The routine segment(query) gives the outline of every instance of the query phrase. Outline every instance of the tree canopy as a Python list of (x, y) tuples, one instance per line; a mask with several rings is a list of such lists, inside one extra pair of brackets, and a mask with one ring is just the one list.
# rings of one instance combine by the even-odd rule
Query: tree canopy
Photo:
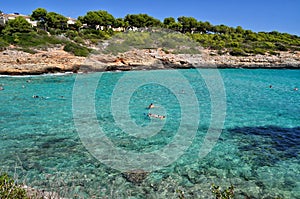
[(89, 11), (85, 16), (77, 18), (84, 24), (86, 24), (90, 27), (95, 28), (98, 26), (104, 26), (113, 25), (115, 22), (115, 17), (114, 19), (113, 15), (110, 14), (106, 11), (101, 10), (97, 11)]
[(38, 21), (38, 26), (44, 29), (46, 29), (46, 23), (47, 17), (46, 19), (47, 13), (48, 13), (46, 9), (42, 8), (38, 8), (32, 12), (31, 16), (31, 20), (36, 21)]
[(129, 25), (132, 26), (139, 28), (146, 27), (156, 27), (161, 26), (161, 24), (160, 20), (154, 18), (146, 14), (129, 14), (125, 16), (124, 20), (126, 23), (127, 21)]
[(67, 23), (68, 19), (62, 15), (59, 14), (54, 12), (49, 12), (48, 14), (47, 12), (46, 19), (46, 23), (48, 27), (52, 28), (61, 29), (63, 30), (67, 28)]
[(37, 9), (33, 11), (31, 15), (31, 19), (34, 20), (42, 22), (46, 21), (47, 11), (46, 9), (42, 8), (37, 8)]
[(178, 17), (177, 21), (178, 19), (178, 21), (182, 26), (182, 32), (184, 33), (188, 32), (192, 32), (197, 26), (197, 20), (195, 18), (191, 17), (180, 16), (182, 17)]
[(9, 20), (7, 24), (3, 30), (1, 31), (5, 34), (11, 35), (11, 34), (19, 32), (22, 33), (27, 33), (32, 31), (32, 25), (28, 22), (22, 17), (20, 16), (12, 20)]

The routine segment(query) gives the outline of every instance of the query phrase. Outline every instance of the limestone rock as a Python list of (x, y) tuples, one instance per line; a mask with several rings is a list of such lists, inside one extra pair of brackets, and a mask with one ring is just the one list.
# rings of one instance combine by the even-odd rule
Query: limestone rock
[(7, 50), (0, 52), (0, 74), (18, 75), (31, 74), (37, 74), (63, 72), (89, 72), (122, 70), (120, 71), (137, 70), (172, 69), (173, 68), (177, 69), (186, 68), (271, 68), (300, 68), (300, 52), (278, 52), (278, 55), (264, 55), (242, 56), (232, 56), (228, 54), (218, 55), (217, 51), (205, 49), (201, 50), (201, 54), (172, 54), (160, 48), (156, 49), (135, 49), (124, 53), (120, 53), (116, 55), (108, 54), (91, 54), (88, 58), (82, 57), (78, 57), (64, 51), (60, 48), (50, 48), (46, 50), (36, 50), (38, 53), (32, 54), (16, 50), (12, 47)]

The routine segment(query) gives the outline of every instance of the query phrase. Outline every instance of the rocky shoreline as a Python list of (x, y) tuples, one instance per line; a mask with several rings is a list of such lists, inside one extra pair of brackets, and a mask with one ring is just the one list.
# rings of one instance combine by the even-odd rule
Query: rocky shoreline
[(276, 55), (235, 56), (231, 56), (227, 54), (222, 55), (218, 55), (216, 51), (208, 50), (207, 49), (201, 50), (201, 54), (172, 54), (161, 49), (145, 49), (128, 51), (128, 52), (116, 55), (106, 54), (93, 54), (87, 58), (83, 57), (78, 57), (64, 51), (60, 48), (55, 48), (44, 50), (40, 50), (33, 54), (11, 48), (0, 52), (0, 74), (5, 75), (35, 75), (48, 73), (67, 72), (71, 72), (75, 73), (82, 72), (109, 71), (149, 70), (166, 69), (197, 68), (247, 68), (251, 69), (255, 68), (276, 69), (300, 69), (300, 52), (280, 52)]

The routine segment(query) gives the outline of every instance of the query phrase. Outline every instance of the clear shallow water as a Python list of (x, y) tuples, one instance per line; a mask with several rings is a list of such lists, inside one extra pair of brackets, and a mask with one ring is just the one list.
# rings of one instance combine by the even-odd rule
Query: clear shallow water
[[(191, 120), (199, 117), (199, 125), (191, 144), (180, 158), (160, 170), (150, 172), (144, 180), (138, 184), (130, 182), (123, 173), (102, 163), (89, 153), (82, 143), (74, 122), (72, 107), (72, 97), (76, 75), (52, 76), (0, 77), (0, 85), (6, 89), (0, 92), (0, 166), (2, 170), (17, 174), (21, 180), (26, 179), (26, 184), (36, 187), (75, 194), (85, 198), (98, 197), (169, 198), (177, 197), (176, 189), (183, 190), (186, 198), (213, 198), (209, 187), (213, 183), (225, 188), (233, 184), (238, 199), (247, 196), (254, 198), (274, 197), (293, 198), (300, 198), (300, 162), (299, 157), (300, 145), (300, 91), (293, 91), (295, 87), (300, 87), (300, 70), (260, 70), (226, 69), (219, 71), (224, 81), (227, 107), (225, 123), (221, 135), (209, 154), (203, 158), (199, 158), (198, 153), (210, 124), (212, 110), (210, 93), (204, 80), (197, 70), (179, 70), (180, 74), (188, 80), (187, 84), (182, 83), (180, 78), (169, 71), (147, 71), (129, 72), (131, 78), (125, 78), (126, 82), (121, 82), (126, 73), (106, 73), (102, 75), (95, 93), (90, 93), (89, 89), (95, 79), (99, 79), (99, 73), (79, 75), (86, 81), (86, 95), (82, 100), (88, 99), (88, 95), (93, 95), (95, 102), (95, 109), (98, 123), (114, 145), (124, 150), (144, 153), (156, 151), (173, 141), (182, 123), (183, 105), (188, 109)], [(124, 132), (125, 127), (133, 125), (126, 119), (125, 115), (130, 115), (130, 121), (142, 128), (160, 129), (150, 137), (140, 138), (134, 128), (128, 129), (133, 135)], [(141, 84), (142, 80), (134, 77), (155, 77), (172, 83), (168, 85), (153, 83)], [(149, 112), (166, 115), (166, 120), (150, 119), (145, 115)], [(128, 96), (128, 87), (138, 83), (139, 87), (129, 93), (130, 99), (127, 105), (122, 96)], [(189, 107), (196, 98), (199, 105), (199, 115), (194, 115), (193, 107)], [(193, 123), (187, 123), (182, 126), (187, 135), (191, 131)], [(159, 107), (150, 111), (145, 108), (152, 102)], [(128, 114), (118, 110), (125, 104), (128, 108)], [(112, 111), (123, 117), (116, 118)], [(174, 146), (174, 156), (179, 151)], [(92, 116), (88, 112), (87, 123)], [(185, 102), (180, 104), (181, 97)], [(32, 98), (36, 94), (40, 98)], [(190, 92), (191, 87), (195, 93)]]

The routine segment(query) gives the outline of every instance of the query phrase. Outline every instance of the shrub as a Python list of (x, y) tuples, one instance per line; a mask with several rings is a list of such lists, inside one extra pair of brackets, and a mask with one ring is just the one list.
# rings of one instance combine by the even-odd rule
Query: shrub
[(31, 24), (28, 22), (27, 22), (25, 18), (19, 16), (12, 20), (9, 20), (2, 31), (4, 34), (11, 35), (18, 32), (21, 33), (27, 33), (32, 31), (33, 30)]
[(3, 50), (9, 45), (8, 42), (7, 43), (4, 39), (0, 38), (0, 50)]
[(38, 29), (36, 30), (39, 35), (47, 35), (47, 37), (49, 33), (46, 31), (42, 29)]
[(37, 52), (38, 51), (28, 48), (18, 48), (15, 50), (26, 52), (32, 54), (36, 54)]
[(0, 198), (5, 198), (22, 199), (28, 199), (26, 191), (22, 188), (15, 184), (14, 180), (5, 173), (1, 174), (0, 175)]
[(68, 30), (65, 34), (66, 37), (72, 39), (72, 40), (76, 37), (78, 36), (78, 32), (73, 30)]
[(277, 50), (282, 51), (287, 51), (288, 49), (285, 45), (280, 43), (276, 43), (275, 45), (276, 45)]
[(272, 50), (270, 50), (269, 53), (270, 55), (274, 55), (277, 56), (281, 54)]
[[(40, 47), (44, 46), (48, 46), (51, 44), (60, 44), (64, 43), (64, 40), (58, 38), (53, 36), (50, 36), (42, 34), (41, 35), (34, 32), (30, 32), (32, 33), (16, 33), (12, 35), (7, 35), (3, 36), (3, 40), (10, 44), (18, 45), (19, 46), (25, 48), (35, 47), (39, 46)], [(1, 43), (1, 39), (0, 41)]]
[(72, 42), (70, 42), (66, 44), (63, 49), (64, 51), (69, 52), (75, 55), (76, 56), (80, 56), (87, 57), (89, 55), (90, 51), (91, 50), (86, 47), (76, 44)]
[(237, 42), (230, 42), (228, 45), (228, 47), (240, 47), (240, 44)]
[(211, 190), (213, 194), (214, 194), (216, 199), (233, 199), (234, 197), (234, 186), (232, 185), (226, 189), (225, 190), (221, 190), (220, 187), (213, 184), (211, 186)]
[(231, 54), (229, 55), (236, 56), (246, 56), (247, 55), (243, 49), (239, 48), (233, 48), (229, 53)]
[(75, 37), (74, 37), (73, 41), (77, 43), (84, 44), (84, 41), (81, 37), (77, 36)]
[(253, 52), (254, 54), (258, 54), (265, 55), (266, 51), (263, 49), (259, 48), (255, 48)]

